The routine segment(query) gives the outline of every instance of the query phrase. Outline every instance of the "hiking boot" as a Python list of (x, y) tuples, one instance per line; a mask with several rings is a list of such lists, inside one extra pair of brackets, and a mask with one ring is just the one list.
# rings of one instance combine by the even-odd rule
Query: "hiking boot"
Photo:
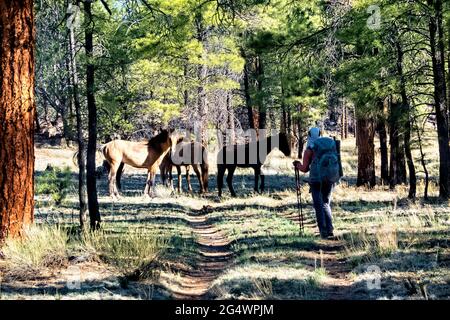
[(326, 233), (320, 233), (321, 240), (322, 239), (328, 239), (328, 234)]
[(338, 240), (338, 239), (334, 234), (333, 232), (329, 232), (328, 235), (327, 239), (330, 240)]
[(322, 233), (320, 234), (321, 238), (327, 240), (331, 240), (335, 239), (335, 237), (333, 233), (334, 232), (329, 232), (325, 233)]

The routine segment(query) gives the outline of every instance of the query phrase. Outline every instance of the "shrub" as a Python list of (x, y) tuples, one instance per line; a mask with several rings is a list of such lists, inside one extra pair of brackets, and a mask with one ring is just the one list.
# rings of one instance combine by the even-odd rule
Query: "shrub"
[(41, 176), (37, 176), (36, 180), (35, 191), (36, 194), (43, 194), (51, 196), (56, 205), (60, 205), (64, 200), (67, 196), (71, 182), (71, 177), (72, 173), (69, 167), (62, 169), (49, 166), (44, 172)]

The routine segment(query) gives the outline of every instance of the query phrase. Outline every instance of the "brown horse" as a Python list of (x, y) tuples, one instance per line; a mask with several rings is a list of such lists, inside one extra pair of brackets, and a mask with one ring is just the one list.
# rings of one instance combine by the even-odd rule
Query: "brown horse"
[(232, 196), (236, 196), (232, 183), (233, 176), (236, 168), (238, 167), (245, 168), (253, 168), (255, 173), (255, 182), (254, 189), (257, 193), (259, 191), (258, 184), (259, 177), (261, 177), (261, 192), (264, 192), (264, 176), (261, 172), (261, 168), (265, 161), (268, 154), (276, 147), (286, 156), (290, 156), (291, 152), (290, 144), (286, 134), (282, 133), (274, 136), (270, 136), (263, 140), (259, 140), (247, 144), (227, 146), (220, 150), (217, 157), (218, 169), (218, 177), (217, 181), (218, 187), (218, 194), (221, 198), (223, 186), (223, 178), (226, 170), (228, 170), (227, 181), (228, 187)]
[(152, 195), (157, 169), (164, 156), (170, 149), (176, 139), (171, 138), (171, 133), (167, 130), (162, 130), (159, 134), (148, 141), (135, 142), (120, 140), (114, 140), (104, 145), (102, 152), (110, 167), (109, 174), (109, 193), (113, 198), (119, 196), (119, 192), (116, 183), (116, 175), (121, 173), (124, 163), (136, 168), (143, 168), (148, 170), (146, 186), (144, 191), (144, 195)]
[(190, 167), (192, 167), (199, 181), (200, 189), (200, 193), (208, 192), (208, 158), (206, 148), (200, 143), (192, 141), (193, 142), (183, 142), (183, 138), (178, 140), (176, 145), (173, 150), (165, 155), (160, 165), (161, 178), (163, 184), (172, 186), (173, 179), (172, 174), (172, 167), (175, 166), (177, 170), (178, 178), (177, 190), (180, 194), (182, 184), (181, 171), (181, 167), (184, 166), (186, 170), (186, 178), (189, 192), (193, 191), (190, 181)]

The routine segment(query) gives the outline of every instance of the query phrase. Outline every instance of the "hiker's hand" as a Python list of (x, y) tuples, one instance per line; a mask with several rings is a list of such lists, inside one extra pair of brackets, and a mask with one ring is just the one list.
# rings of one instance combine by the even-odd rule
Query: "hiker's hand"
[(293, 162), (293, 164), (295, 168), (299, 169), (301, 165), (301, 162), (297, 160)]

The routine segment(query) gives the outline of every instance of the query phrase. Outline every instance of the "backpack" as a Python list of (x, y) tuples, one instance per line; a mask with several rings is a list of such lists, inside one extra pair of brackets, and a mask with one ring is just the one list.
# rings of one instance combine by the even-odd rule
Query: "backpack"
[(315, 140), (313, 148), (314, 156), (310, 168), (310, 182), (330, 183), (333, 184), (338, 183), (343, 175), (339, 152), (339, 147), (336, 140), (326, 137), (322, 137)]

